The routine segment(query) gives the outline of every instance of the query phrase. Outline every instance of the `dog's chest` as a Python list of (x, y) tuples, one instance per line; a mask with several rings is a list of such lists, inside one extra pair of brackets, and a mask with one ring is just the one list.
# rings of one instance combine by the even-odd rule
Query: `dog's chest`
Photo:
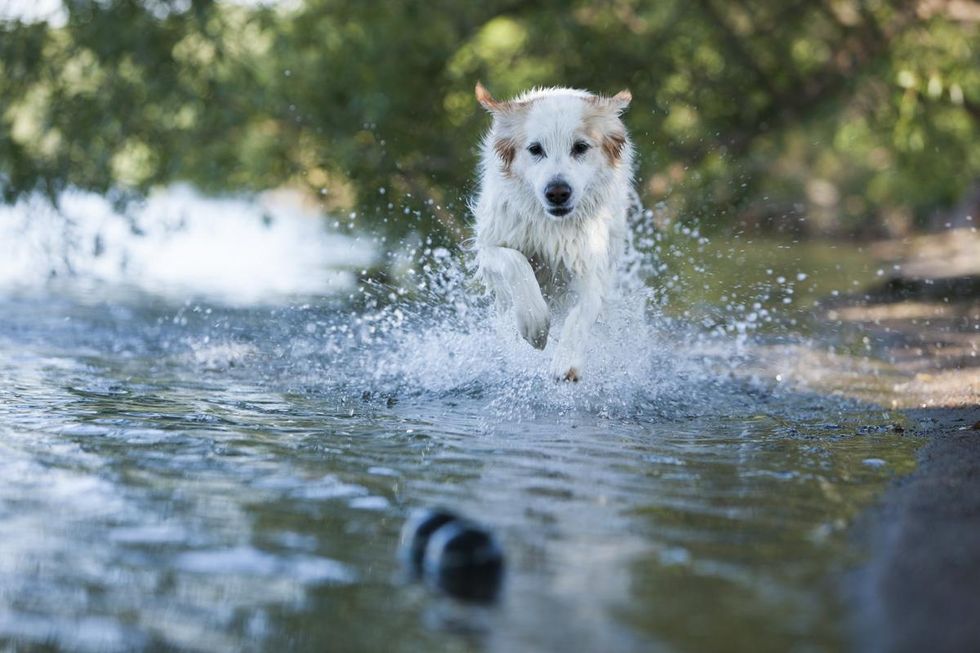
[(530, 254), (528, 258), (534, 272), (536, 280), (545, 296), (552, 299), (562, 296), (567, 292), (571, 278), (569, 270), (563, 265), (554, 265), (543, 257)]
[(568, 224), (564, 223), (549, 223), (528, 225), (520, 240), (515, 243), (515, 247), (524, 251), (528, 258), (537, 261), (544, 274), (548, 274), (555, 284), (567, 281), (569, 275), (580, 275), (599, 266), (604, 266), (609, 260), (610, 229), (606, 221), (598, 218), (594, 218), (588, 221)]

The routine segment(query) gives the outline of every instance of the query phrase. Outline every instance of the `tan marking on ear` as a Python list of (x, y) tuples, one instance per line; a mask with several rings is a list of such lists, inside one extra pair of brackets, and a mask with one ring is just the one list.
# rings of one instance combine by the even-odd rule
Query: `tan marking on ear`
[(626, 143), (626, 138), (625, 133), (615, 132), (604, 135), (601, 141), (601, 147), (608, 161), (612, 164), (618, 163)]
[(632, 100), (632, 95), (629, 90), (625, 89), (620, 91), (612, 97), (598, 96), (592, 96), (588, 98), (588, 102), (600, 111), (605, 110), (618, 115), (624, 112), (629, 106)]
[(624, 89), (615, 94), (611, 99), (611, 101), (618, 111), (622, 112), (629, 106), (632, 100), (632, 94), (628, 89)]
[(475, 88), (475, 95), (480, 104), (496, 118), (512, 118), (518, 115), (529, 106), (530, 102), (502, 101), (495, 99), (485, 87), (479, 81)]
[(499, 138), (494, 144), (494, 149), (500, 158), (503, 164), (502, 168), (505, 175), (510, 175), (512, 164), (516, 155), (517, 144), (511, 139), (507, 138)]
[(504, 108), (505, 103), (497, 101), (485, 87), (478, 81), (475, 88), (475, 96), (479, 103), (489, 112), (497, 112)]

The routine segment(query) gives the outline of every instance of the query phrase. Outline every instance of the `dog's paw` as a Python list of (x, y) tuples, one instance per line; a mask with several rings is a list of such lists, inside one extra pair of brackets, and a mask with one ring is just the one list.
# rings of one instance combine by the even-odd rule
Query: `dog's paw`
[(582, 362), (579, 357), (564, 355), (559, 351), (552, 361), (550, 367), (551, 377), (557, 382), (567, 382), (578, 383), (582, 378)]
[(550, 324), (546, 305), (542, 302), (541, 306), (530, 309), (520, 309), (516, 310), (517, 325), (520, 335), (535, 348), (543, 350), (547, 343)]
[(579, 372), (576, 367), (571, 367), (563, 372), (558, 372), (555, 376), (556, 382), (565, 382), (578, 383), (581, 377)]

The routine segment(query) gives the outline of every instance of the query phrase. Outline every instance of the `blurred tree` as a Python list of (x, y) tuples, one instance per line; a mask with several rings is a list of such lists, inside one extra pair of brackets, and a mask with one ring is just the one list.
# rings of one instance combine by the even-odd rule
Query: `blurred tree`
[(959, 0), (888, 2), (884, 0), (608, 0), (604, 2), (403, 0), (399, 2), (316, 0), (278, 6), (223, 4), (207, 0), (66, 0), (64, 25), (0, 20), (0, 187), (7, 202), (37, 190), (54, 198), (69, 185), (120, 195), (183, 179), (214, 193), (301, 185), (329, 211), (356, 211), (360, 219), (398, 232), (422, 228), (456, 240), (463, 232), (479, 134), (489, 123), (472, 98), (473, 83), (480, 78), (501, 96), (535, 85), (566, 84), (608, 93), (630, 86), (636, 98), (628, 120), (641, 156), (639, 179), (648, 200), (664, 203), (673, 216), (731, 228), (754, 227), (803, 233), (896, 231), (923, 223), (934, 210), (954, 203), (980, 176), (980, 61), (977, 5)]

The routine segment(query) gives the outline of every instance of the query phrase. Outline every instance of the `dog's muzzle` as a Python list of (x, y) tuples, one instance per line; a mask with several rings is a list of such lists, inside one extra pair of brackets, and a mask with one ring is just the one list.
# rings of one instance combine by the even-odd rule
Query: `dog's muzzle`
[(572, 188), (563, 181), (551, 181), (546, 187), (544, 194), (549, 206), (547, 209), (548, 213), (554, 216), (559, 217), (566, 215), (572, 211), (572, 207), (567, 205), (572, 194)]
[(562, 217), (572, 212), (572, 209), (567, 207), (559, 207), (547, 209), (547, 212), (551, 215), (557, 217)]

